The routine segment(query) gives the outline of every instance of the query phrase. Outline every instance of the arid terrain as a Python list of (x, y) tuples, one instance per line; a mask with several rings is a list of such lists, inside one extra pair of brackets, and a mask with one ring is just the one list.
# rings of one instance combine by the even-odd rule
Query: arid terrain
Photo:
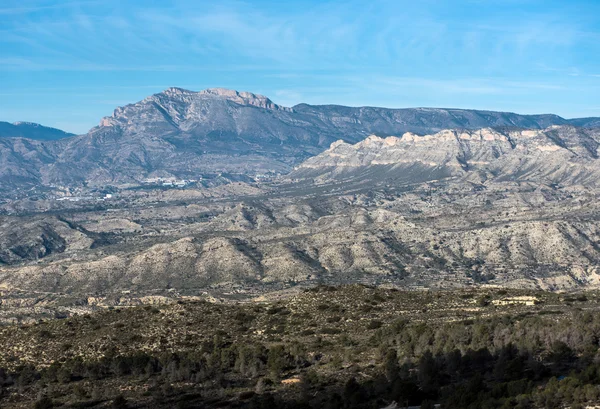
[(230, 0), (0, 0), (0, 409), (600, 409), (600, 0), (454, 1)]
[[(486, 286), (566, 291), (598, 288), (600, 251), (598, 189), (600, 132), (594, 128), (554, 125), (544, 129), (489, 128), (474, 130), (445, 130), (429, 135), (404, 134), (390, 137), (371, 136), (353, 145), (342, 141), (333, 142), (327, 150), (300, 163), (290, 173), (261, 175), (221, 173), (195, 181), (158, 178), (133, 184), (97, 186), (66, 186), (16, 199), (5, 199), (0, 206), (0, 287), (3, 293), (1, 315), (3, 322), (35, 320), (39, 316), (65, 315), (112, 305), (126, 305), (192, 297), (230, 301), (290, 293), (318, 284), (336, 285), (358, 283), (408, 289), (444, 289)], [(248, 109), (272, 109), (290, 113), (252, 94), (239, 94), (251, 99), (234, 102)], [(118, 110), (117, 118), (137, 108), (139, 104)]]

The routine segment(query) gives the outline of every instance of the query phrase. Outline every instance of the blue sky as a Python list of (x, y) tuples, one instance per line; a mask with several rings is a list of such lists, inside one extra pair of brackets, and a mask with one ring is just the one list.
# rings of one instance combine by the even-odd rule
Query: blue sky
[(78, 133), (85, 132), (120, 105), (129, 104), (173, 85), (194, 90), (212, 87), (224, 87), (264, 94), (276, 102), (287, 106), (299, 103), (412, 107), (416, 106), (474, 108), (530, 113), (555, 113), (567, 117), (600, 116), (600, 0), (567, 0), (341, 1), (302, 0), (298, 1), (86, 0), (0, 0), (0, 120), (38, 122)]

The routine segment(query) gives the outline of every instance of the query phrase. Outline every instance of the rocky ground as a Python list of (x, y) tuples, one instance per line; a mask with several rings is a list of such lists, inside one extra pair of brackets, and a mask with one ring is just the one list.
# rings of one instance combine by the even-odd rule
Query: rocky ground
[(203, 191), (175, 190), (139, 196), (125, 194), (101, 205), (64, 203), (65, 208), (39, 213), (31, 211), (2, 216), (2, 247), (0, 273), (4, 321), (52, 313), (51, 306), (61, 306), (62, 313), (105, 306), (135, 304), (147, 295), (174, 298), (190, 296), (214, 297), (226, 300), (247, 299), (276, 291), (288, 291), (321, 283), (339, 284), (357, 282), (410, 289), (467, 287), (482, 285), (567, 291), (600, 286), (597, 264), (600, 258), (599, 211), (596, 189), (581, 187), (554, 187), (508, 182), (485, 186), (433, 182), (408, 186), (385, 187), (343, 186), (333, 183), (318, 185), (240, 186), (239, 194), (212, 196)]

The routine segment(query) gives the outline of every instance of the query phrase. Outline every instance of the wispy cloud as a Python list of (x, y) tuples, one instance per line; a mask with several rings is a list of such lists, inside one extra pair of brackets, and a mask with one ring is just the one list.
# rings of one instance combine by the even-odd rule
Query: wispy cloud
[[(288, 106), (298, 102), (407, 106), (418, 105), (457, 105), (474, 107), (549, 110), (582, 111), (598, 91), (600, 40), (598, 23), (592, 16), (600, 14), (600, 5), (581, 1), (539, 0), (491, 2), (480, 0), (433, 1), (349, 0), (282, 2), (165, 0), (157, 3), (140, 0), (119, 1), (3, 0), (0, 9), (0, 90), (14, 104), (20, 94), (46, 95), (48, 100), (89, 105), (90, 117), (102, 117), (107, 107), (99, 101), (135, 101), (156, 90), (175, 85), (193, 89), (224, 86), (263, 93)], [(47, 83), (59, 85), (57, 90), (43, 91)], [(22, 96), (23, 111), (33, 102)], [(0, 110), (7, 113), (8, 103), (0, 101)], [(105, 93), (105, 98), (90, 96)], [(164, 84), (160, 88), (146, 84)]]
[(97, 0), (90, 0), (88, 1), (83, 0), (75, 2), (64, 2), (56, 4), (38, 5), (27, 6), (26, 3), (24, 6), (23, 2), (19, 2), (19, 5), (12, 7), (0, 7), (0, 15), (9, 15), (26, 14), (49, 11), (49, 10), (66, 9), (74, 7), (80, 7), (84, 5), (100, 4), (101, 2)]
[[(279, 67), (352, 69), (358, 67), (367, 68), (382, 64), (390, 69), (398, 68), (409, 72), (411, 65), (438, 64), (454, 70), (456, 66), (479, 64), (480, 69), (500, 68), (502, 64), (527, 64), (540, 56), (539, 47), (558, 49), (572, 46), (589, 32), (556, 13), (514, 15), (509, 25), (505, 19), (491, 15), (466, 26), (460, 25), (460, 20), (442, 19), (447, 10), (377, 0), (370, 8), (357, 1), (344, 2), (334, 1), (308, 7), (295, 7), (293, 12), (286, 12), (286, 7), (261, 7), (251, 3), (227, 1), (217, 3), (169, 2), (160, 5), (132, 2), (116, 8), (116, 0), (107, 0), (100, 8), (96, 2), (74, 2), (26, 7), (21, 9), (63, 8), (63, 13), (44, 16), (35, 15), (5, 22), (0, 42), (19, 42), (37, 50), (39, 58), (36, 64), (24, 65), (20, 69), (36, 69), (44, 63), (57, 69), (56, 57), (65, 63), (88, 71), (95, 66), (101, 71), (117, 65), (139, 67), (131, 61), (142, 60), (151, 67), (169, 66), (168, 70), (186, 70), (189, 61), (198, 67), (218, 63), (222, 66), (275, 64)], [(20, 10), (16, 8), (0, 9), (6, 12)]]
[(479, 79), (475, 78), (463, 79), (448, 79), (444, 80), (438, 79), (414, 78), (404, 77), (402, 78), (381, 78), (374, 81), (376, 85), (386, 87), (393, 87), (397, 89), (406, 89), (407, 87), (420, 88), (424, 91), (433, 91), (443, 94), (467, 94), (490, 95), (510, 94), (516, 91), (525, 91), (534, 89), (559, 89), (560, 87), (548, 84), (522, 83), (510, 81), (501, 81), (489, 79)]
[(143, 65), (145, 64), (135, 65), (106, 64), (87, 62), (79, 62), (75, 61), (68, 63), (48, 63), (41, 61), (36, 61), (23, 58), (13, 57), (7, 58), (0, 58), (0, 71), (64, 71), (71, 72), (75, 71), (86, 72), (185, 72), (212, 71), (217, 70), (234, 72), (259, 70), (268, 69), (268, 66), (258, 66), (244, 65), (228, 67), (210, 66), (199, 66), (190, 64), (186, 65)]

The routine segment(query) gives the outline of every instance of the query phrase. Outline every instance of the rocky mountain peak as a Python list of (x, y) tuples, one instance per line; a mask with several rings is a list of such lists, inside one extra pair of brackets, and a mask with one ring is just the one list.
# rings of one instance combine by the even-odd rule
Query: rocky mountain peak
[(330, 144), (329, 150), (332, 150), (340, 146), (350, 146), (350, 144), (349, 144), (343, 140), (340, 139)]
[(380, 143), (384, 141), (384, 139), (383, 138), (376, 135), (369, 135), (364, 141), (365, 144)]
[(161, 93), (170, 96), (187, 95), (191, 95), (195, 93), (195, 92), (181, 88), (177, 87), (170, 87)]
[(232, 90), (224, 88), (210, 88), (197, 93), (199, 94), (220, 97), (242, 105), (249, 105), (256, 106), (261, 108), (275, 110), (292, 111), (292, 109), (275, 104), (266, 96), (249, 92)]
[(160, 100), (165, 97), (188, 102), (192, 102), (200, 99), (209, 98), (215, 98), (224, 99), (242, 105), (249, 105), (272, 110), (291, 111), (291, 108), (284, 107), (276, 104), (267, 97), (263, 95), (243, 91), (239, 91), (225, 88), (210, 88), (197, 92), (175, 87), (171, 87), (160, 93), (148, 98), (153, 101), (158, 96)]
[[(242, 106), (252, 106), (268, 110), (292, 112), (292, 109), (278, 105), (265, 96), (248, 92), (232, 90), (224, 88), (211, 88), (197, 92), (176, 87), (171, 87), (159, 93), (150, 96), (139, 102), (116, 108), (111, 117), (104, 117), (100, 123), (100, 128), (120, 125), (131, 122), (134, 117), (137, 124), (151, 120), (166, 121), (173, 124), (178, 124), (182, 121), (200, 119), (197, 115), (199, 106), (210, 107), (211, 101), (226, 100)], [(223, 109), (215, 107), (216, 110)]]

